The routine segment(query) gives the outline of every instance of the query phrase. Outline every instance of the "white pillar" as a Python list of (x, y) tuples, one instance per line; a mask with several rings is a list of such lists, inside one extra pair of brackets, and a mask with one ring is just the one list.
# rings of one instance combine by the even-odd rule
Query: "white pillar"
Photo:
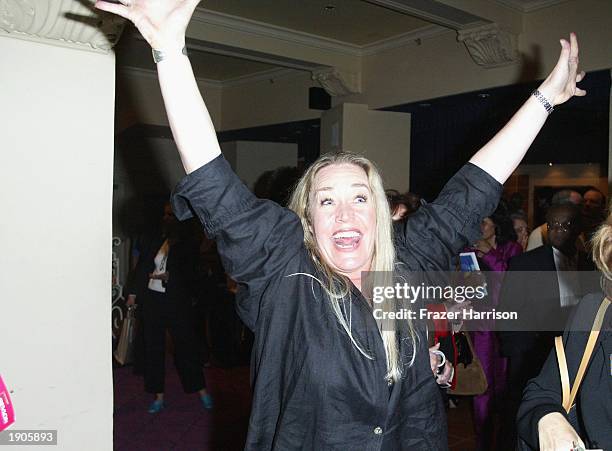
[[(13, 429), (58, 430), (58, 450), (112, 450), (113, 401), (110, 328), (112, 163), (114, 139), (114, 55), (104, 48), (104, 35), (84, 23), (71, 21), (56, 4), (40, 0), (32, 2), (25, 10), (3, 18), (16, 20), (12, 27), (0, 20), (0, 52), (2, 56), (0, 118), (2, 129), (0, 176), (0, 197), (2, 206), (0, 268), (0, 331), (0, 371), (11, 393), (16, 419)], [(75, 1), (73, 13), (92, 12)], [(89, 38), (88, 45), (77, 41), (76, 36)], [(40, 38), (47, 31), (52, 38)]]

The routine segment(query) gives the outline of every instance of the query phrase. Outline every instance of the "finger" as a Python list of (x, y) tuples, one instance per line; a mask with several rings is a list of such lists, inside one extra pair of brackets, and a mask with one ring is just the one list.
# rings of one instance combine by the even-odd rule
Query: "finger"
[(118, 15), (128, 20), (129, 11), (127, 7), (121, 4), (110, 3), (106, 1), (102, 0), (97, 0), (94, 6), (98, 9), (111, 13)]
[(576, 88), (574, 94), (574, 96), (578, 96), (583, 97), (581, 96), (586, 96), (587, 92), (586, 90), (581, 89), (577, 87)]
[(583, 80), (585, 76), (585, 72), (583, 71), (581, 71), (576, 77), (576, 83), (578, 83)]
[(570, 58), (574, 58), (577, 59), (578, 57), (579, 52), (579, 48), (576, 34), (573, 32), (571, 33), (570, 34)]

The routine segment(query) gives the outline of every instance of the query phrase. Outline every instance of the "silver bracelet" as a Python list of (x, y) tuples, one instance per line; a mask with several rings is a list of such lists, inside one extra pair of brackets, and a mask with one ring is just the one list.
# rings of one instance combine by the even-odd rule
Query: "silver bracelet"
[(549, 115), (550, 114), (551, 114), (554, 109), (554, 108), (548, 100), (540, 91), (536, 89), (532, 93), (532, 94), (543, 106)]
[[(153, 59), (156, 64), (166, 59), (171, 55), (175, 53), (164, 50), (162, 50), (152, 49), (152, 53)], [(182, 54), (186, 56), (188, 55), (186, 46), (184, 46), (181, 51)]]

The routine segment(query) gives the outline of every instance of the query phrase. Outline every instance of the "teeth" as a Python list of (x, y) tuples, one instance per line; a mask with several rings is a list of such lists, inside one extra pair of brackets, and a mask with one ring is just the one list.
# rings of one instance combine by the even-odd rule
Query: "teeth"
[(350, 238), (359, 237), (362, 235), (361, 234), (355, 231), (347, 231), (345, 232), (339, 232), (333, 235), (333, 238)]

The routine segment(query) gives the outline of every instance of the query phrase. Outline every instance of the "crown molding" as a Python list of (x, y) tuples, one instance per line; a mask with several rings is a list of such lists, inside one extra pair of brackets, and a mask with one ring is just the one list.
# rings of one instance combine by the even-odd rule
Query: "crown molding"
[[(117, 71), (125, 75), (138, 78), (145, 78), (157, 81), (158, 79), (157, 71), (155, 70), (138, 67), (130, 66), (117, 66)], [(216, 88), (220, 88), (224, 87), (224, 82), (216, 80), (200, 77), (196, 77), (196, 81), (201, 85)]]
[(496, 0), (497, 2), (522, 13), (529, 13), (541, 9), (546, 8), (560, 4), (565, 2), (568, 0), (535, 0), (528, 3), (530, 4), (525, 4), (524, 1), (518, 0)]
[(263, 81), (268, 81), (272, 79), (276, 79), (288, 77), (300, 73), (299, 71), (293, 69), (279, 68), (245, 75), (231, 78), (219, 82), (223, 88), (226, 88)]
[(214, 25), (234, 31), (270, 38), (318, 49), (359, 57), (372, 55), (376, 53), (403, 46), (416, 40), (434, 37), (451, 30), (440, 25), (430, 25), (405, 33), (364, 45), (358, 45), (282, 27), (222, 13), (197, 8), (192, 20), (205, 25)]
[(118, 16), (101, 12), (93, 12), (86, 2), (74, 0), (0, 0), (0, 36), (6, 36), (64, 47), (74, 48), (102, 53), (107, 53), (116, 43), (120, 36), (126, 21)]
[(202, 9), (196, 9), (192, 18), (192, 22), (203, 24), (204, 26), (215, 25), (232, 31), (236, 31), (257, 36), (271, 38), (313, 48), (355, 56), (361, 56), (361, 46), (304, 32), (228, 14)]
[(454, 32), (454, 30), (437, 25), (429, 25), (413, 31), (378, 41), (365, 45), (361, 48), (361, 56), (369, 56), (396, 48), (405, 46), (416, 41), (423, 39), (431, 38), (442, 34)]
[[(251, 83), (273, 79), (277, 79), (287, 77), (298, 74), (300, 72), (292, 69), (279, 68), (231, 78), (224, 80), (217, 80), (200, 77), (196, 77), (198, 84), (202, 86), (216, 88), (228, 88)], [(159, 79), (155, 70), (131, 66), (118, 66), (118, 71), (128, 76), (155, 80)]]

